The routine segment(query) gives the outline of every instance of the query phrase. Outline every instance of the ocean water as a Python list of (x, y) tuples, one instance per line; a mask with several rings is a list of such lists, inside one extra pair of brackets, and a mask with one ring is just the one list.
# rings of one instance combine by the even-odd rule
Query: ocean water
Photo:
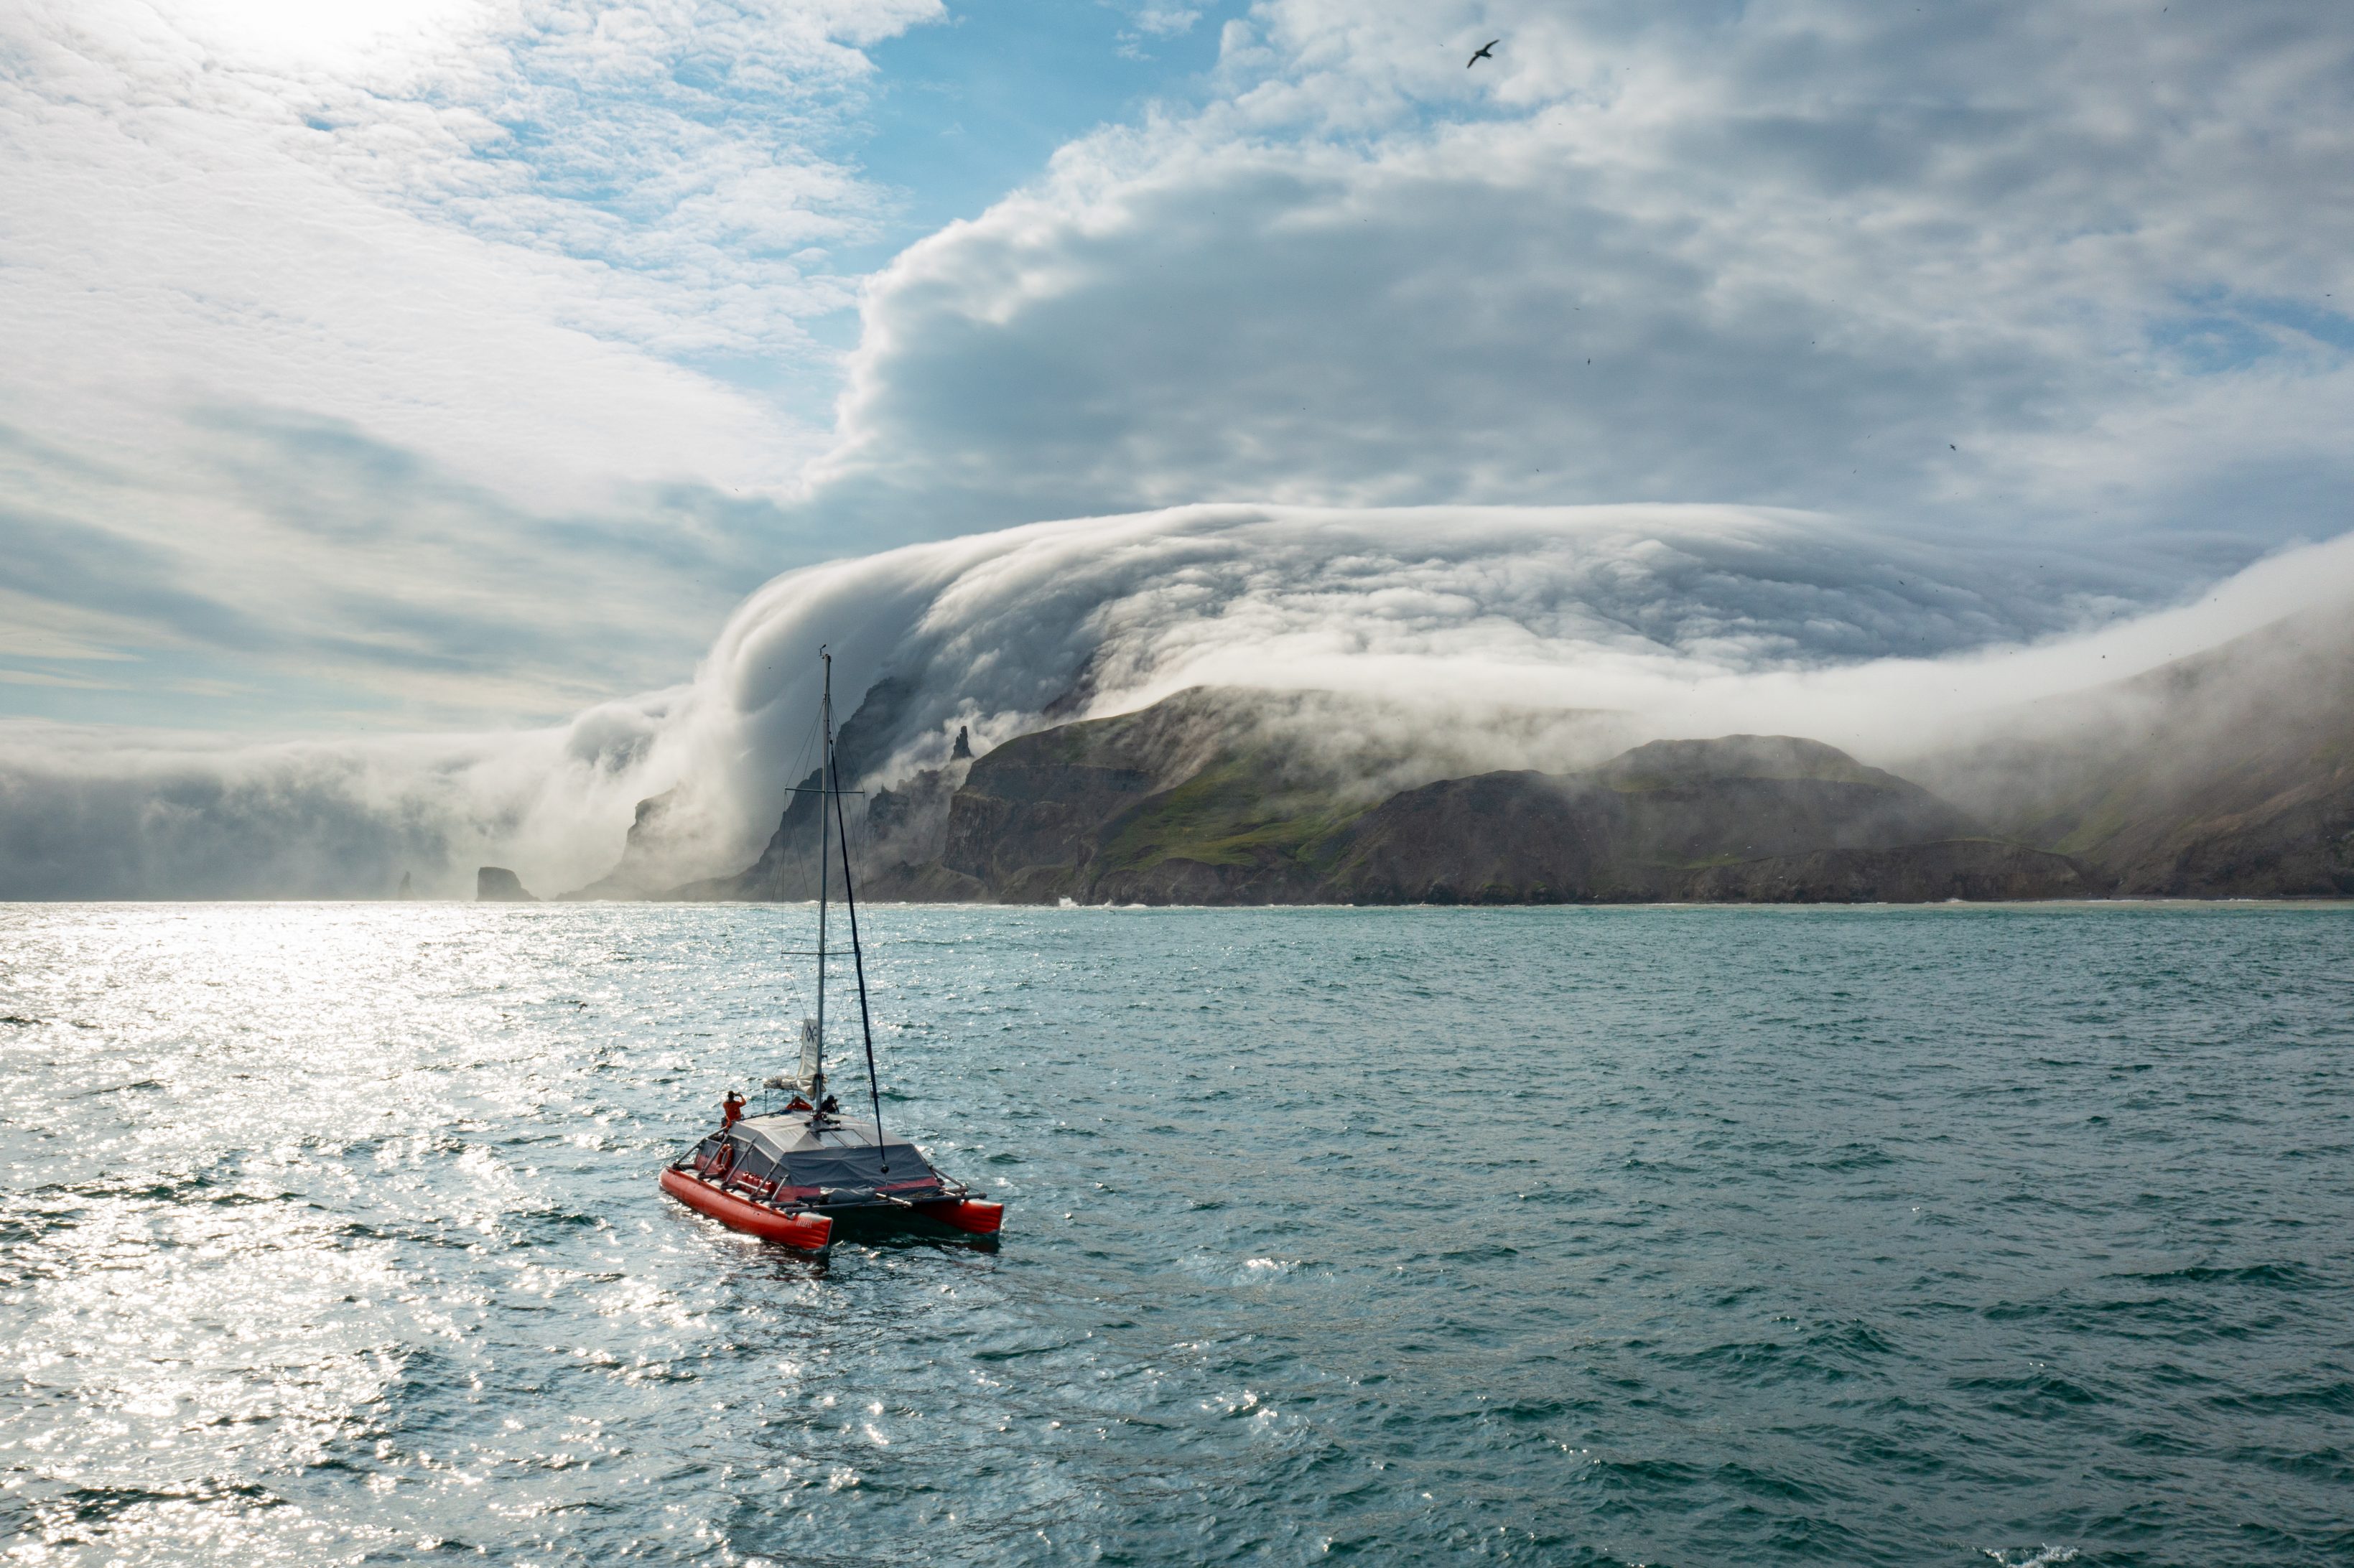
[(1135, 911), (877, 907), (864, 912), (890, 1120), (1010, 1205), (1001, 1245), (908, 1238), (805, 1259), (733, 1235), (658, 1194), (656, 1168), (711, 1121), (720, 1094), (783, 1061), (810, 980), (806, 908), (288, 905), (0, 907), (0, 1559), (12, 1563), (1271, 1563), (2310, 1564), (2354, 1562), (2354, 910), (2316, 907)]

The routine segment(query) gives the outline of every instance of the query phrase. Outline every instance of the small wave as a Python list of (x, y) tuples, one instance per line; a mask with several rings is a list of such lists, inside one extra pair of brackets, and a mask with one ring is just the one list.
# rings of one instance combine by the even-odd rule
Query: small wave
[(1266, 1254), (1237, 1259), (1204, 1250), (1195, 1250), (1180, 1260), (1186, 1272), (1207, 1284), (1225, 1287), (1267, 1286), (1300, 1271), (1301, 1261)]
[(101, 1485), (75, 1488), (59, 1494), (48, 1507), (34, 1510), (64, 1515), (44, 1522), (101, 1526), (160, 1509), (186, 1508), (191, 1506), (255, 1510), (285, 1507), (285, 1500), (258, 1483), (204, 1480), (179, 1487), (147, 1488), (132, 1485)]
[(1983, 1553), (2006, 1568), (2050, 1568), (2053, 1565), (2071, 1562), (2078, 1556), (2077, 1549), (2046, 1544), (2034, 1548), (1983, 1548)]
[(106, 1086), (89, 1091), (92, 1097), (133, 1091), (151, 1090), (162, 1090), (167, 1086), (161, 1081), (151, 1077)]
[(1797, 1161), (1799, 1168), (1835, 1171), (1870, 1170), (1896, 1164), (1896, 1160), (1875, 1144), (1850, 1143), (1839, 1147), (1823, 1159)]
[(2179, 1283), (2222, 1283), (2281, 1288), (2305, 1288), (2316, 1283), (2312, 1272), (2294, 1262), (2257, 1264), (2234, 1267), (2212, 1266), (2193, 1266), (2166, 1271), (2115, 1275), (2110, 1277), (2136, 1279), (2153, 1284)]
[(1810, 1350), (1840, 1353), (1861, 1360), (1893, 1354), (1897, 1351), (1894, 1344), (1860, 1319), (1824, 1326), (1807, 1338), (1805, 1344)]
[(2341, 1414), (2354, 1413), (2354, 1383), (2343, 1379), (2278, 1391), (2213, 1395), (2206, 1402), (2211, 1408), (2272, 1414), (2307, 1410)]
[(2109, 1403), (2107, 1396), (2048, 1370), (2018, 1377), (1962, 1379), (1953, 1384), (1956, 1388), (1995, 1394), (1991, 1408), (2013, 1414), (2038, 1414), (2052, 1404), (2087, 1406)]

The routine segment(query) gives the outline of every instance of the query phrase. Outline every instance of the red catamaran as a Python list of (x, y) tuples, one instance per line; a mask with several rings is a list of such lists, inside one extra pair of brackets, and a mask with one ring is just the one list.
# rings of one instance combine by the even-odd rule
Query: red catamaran
[[(727, 1120), (661, 1173), (661, 1188), (690, 1207), (740, 1231), (804, 1250), (822, 1250), (831, 1243), (836, 1222), (935, 1222), (974, 1234), (995, 1235), (1002, 1221), (1002, 1203), (979, 1199), (932, 1166), (908, 1139), (884, 1131), (832, 715), (830, 653), (821, 649), (823, 674), (821, 711), (818, 939), (815, 1016), (803, 1020), (799, 1070), (767, 1079), (763, 1089), (782, 1102)], [(824, 1065), (826, 962), (832, 850), (826, 829), (829, 810), (839, 852), (869, 1083), (872, 1121), (843, 1118), (827, 1087)]]

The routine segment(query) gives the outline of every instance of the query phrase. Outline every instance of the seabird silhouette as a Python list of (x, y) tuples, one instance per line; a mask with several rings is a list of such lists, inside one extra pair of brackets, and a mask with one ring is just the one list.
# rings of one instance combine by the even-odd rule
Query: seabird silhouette
[(1467, 63), (1467, 70), (1482, 58), (1492, 58), (1492, 49), (1500, 39), (1491, 39), (1491, 40), (1477, 51)]

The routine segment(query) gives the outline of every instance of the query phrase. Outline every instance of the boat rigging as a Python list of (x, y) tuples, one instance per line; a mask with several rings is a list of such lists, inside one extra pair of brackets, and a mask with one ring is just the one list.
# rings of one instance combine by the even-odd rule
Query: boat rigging
[[(837, 1222), (932, 1221), (973, 1234), (994, 1235), (1002, 1227), (1002, 1203), (973, 1197), (969, 1187), (940, 1173), (907, 1139), (884, 1130), (831, 695), (831, 654), (822, 647), (818, 838), (819, 862), (818, 938), (814, 1015), (803, 1019), (797, 1070), (765, 1079), (764, 1091), (789, 1097), (774, 1109), (751, 1109), (732, 1097), (718, 1130), (704, 1138), (661, 1173), (661, 1188), (686, 1205), (737, 1229), (807, 1251), (829, 1245)], [(837, 844), (869, 1089), (871, 1121), (844, 1118), (825, 1081), (826, 990), (832, 863)]]

